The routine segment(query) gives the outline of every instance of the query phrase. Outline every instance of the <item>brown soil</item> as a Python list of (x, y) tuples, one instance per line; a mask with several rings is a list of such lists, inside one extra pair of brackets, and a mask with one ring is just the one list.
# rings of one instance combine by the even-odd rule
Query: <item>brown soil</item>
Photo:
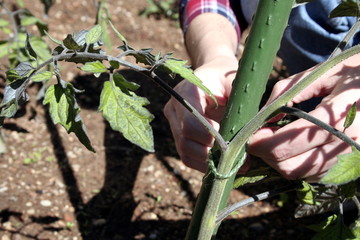
[[(89, 136), (97, 153), (88, 152), (72, 134), (68, 135), (62, 128), (53, 125), (45, 108), (35, 100), (38, 85), (30, 87), (31, 101), (17, 114), (16, 118), (6, 120), (2, 131), (7, 147), (7, 152), (0, 156), (0, 240), (43, 239), (93, 240), (100, 239), (183, 239), (202, 180), (202, 174), (185, 167), (177, 156), (169, 127), (162, 113), (162, 108), (169, 97), (160, 89), (136, 72), (122, 69), (122, 73), (142, 85), (139, 94), (148, 97), (151, 103), (149, 109), (156, 117), (152, 124), (154, 131), (156, 153), (148, 153), (129, 143), (119, 133), (112, 131), (97, 110), (102, 78), (98, 79), (78, 72), (75, 65), (66, 65), (61, 71), (67, 81), (73, 81), (77, 88), (85, 90), (85, 94), (79, 95), (79, 103), (82, 109), (82, 117), (87, 127)], [(307, 239), (311, 232), (304, 227), (304, 220), (293, 220), (294, 197), (289, 195), (290, 200), (281, 208), (276, 205), (280, 198), (257, 203), (244, 208), (225, 220), (219, 231), (218, 239)], [(135, 49), (153, 47), (155, 52), (174, 52), (175, 57), (187, 59), (187, 55), (183, 45), (182, 34), (176, 22), (164, 18), (140, 17), (138, 12), (147, 6), (145, 0), (125, 0), (121, 1), (109, 1), (112, 19), (115, 25)], [(55, 4), (50, 10), (49, 19), (43, 18), (41, 1), (23, 1), (30, 10), (49, 24), (50, 34), (57, 39), (62, 39), (69, 33), (83, 29), (88, 29), (93, 25), (96, 9), (92, 1), (79, 0), (75, 1), (56, 0)], [(250, 187), (232, 192), (230, 202), (236, 202), (250, 195), (270, 188), (268, 186), (254, 188)], [(178, 80), (169, 80), (170, 85), (175, 85)], [(26, 159), (35, 160), (30, 164), (25, 164)]]

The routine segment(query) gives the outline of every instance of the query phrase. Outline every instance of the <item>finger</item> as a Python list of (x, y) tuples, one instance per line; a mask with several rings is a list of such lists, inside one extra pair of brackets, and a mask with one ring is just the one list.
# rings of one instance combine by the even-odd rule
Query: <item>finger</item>
[[(172, 128), (174, 128), (173, 135), (176, 139), (178, 134), (180, 134), (189, 139), (197, 142), (201, 144), (209, 146), (213, 144), (214, 139), (207, 128), (190, 112), (183, 106), (177, 102), (172, 98), (166, 105), (164, 109), (164, 114), (168, 119), (170, 123)], [(219, 128), (219, 124), (215, 121), (211, 119), (204, 116), (207, 121), (217, 130)], [(200, 104), (196, 103), (198, 104), (193, 104), (196, 109), (202, 108)], [(200, 110), (200, 114), (204, 111)]]
[[(333, 135), (314, 124), (304, 119), (299, 119), (277, 130), (270, 128), (265, 128), (261, 129), (252, 136), (250, 140), (248, 149), (250, 153), (261, 158), (265, 158), (276, 159), (277, 161), (281, 161), (308, 151), (311, 149), (331, 141), (335, 138)], [(329, 107), (320, 106), (310, 113), (311, 115), (328, 123), (334, 123), (335, 121), (329, 113)]]
[[(187, 114), (183, 117), (182, 126), (181, 126), (183, 133), (184, 137), (204, 145), (208, 146), (212, 146), (214, 141), (213, 137), (210, 133), (208, 129), (193, 116), (189, 114)], [(214, 128), (216, 130), (219, 128), (219, 124), (211, 119), (205, 118)]]
[[(320, 97), (325, 96), (332, 92), (335, 87), (340, 85), (339, 83), (358, 76), (358, 61), (355, 61), (350, 58), (332, 68), (311, 84), (299, 93), (288, 105), (291, 106), (295, 103), (299, 103), (310, 99), (316, 97)], [(280, 81), (276, 83), (268, 100), (266, 105), (272, 102), (282, 94), (289, 89), (294, 85), (312, 72), (316, 67), (307, 70)]]
[[(182, 122), (183, 118), (179, 118), (174, 107), (174, 103), (170, 101), (164, 108), (164, 113), (166, 117), (169, 121), (171, 130), (175, 140), (176, 149), (184, 163), (188, 166), (203, 172), (205, 171), (207, 166), (206, 161), (209, 148), (211, 147), (213, 143), (212, 137), (213, 136), (209, 135), (210, 140), (204, 142), (207, 144), (199, 143), (190, 138), (185, 135), (186, 131), (184, 131)], [(208, 131), (205, 131), (205, 134), (209, 134)]]
[(251, 167), (251, 160), (248, 155), (247, 157), (244, 164), (241, 167), (238, 172), (239, 175), (246, 174), (247, 172)]
[(279, 162), (272, 159), (264, 159), (264, 161), (280, 173), (286, 178), (290, 180), (305, 178), (309, 181), (315, 182), (320, 180), (332, 166), (336, 163), (338, 155), (347, 153), (351, 151), (351, 148), (345, 143), (339, 140), (317, 147), (298, 155), (289, 158), (285, 160)]
[[(308, 121), (303, 119), (299, 119), (277, 130), (267, 128), (259, 130), (250, 140), (249, 147), (249, 151), (255, 155), (263, 158), (267, 156), (270, 156), (275, 159), (282, 160), (299, 154), (313, 148), (324, 144), (336, 138), (335, 136), (323, 129)], [(316, 109), (310, 112), (312, 116), (340, 130), (342, 130), (345, 117), (348, 110), (354, 102), (359, 101), (359, 88), (354, 88), (350, 82), (348, 85), (340, 84), (341, 88), (335, 89), (332, 94), (325, 98), (323, 100)], [(358, 134), (357, 130), (360, 126), (360, 120), (356, 118), (352, 125), (347, 131), (350, 137), (357, 138)]]
[(184, 139), (184, 141), (183, 142), (179, 142), (179, 146), (182, 150), (178, 151), (181, 152), (180, 157), (184, 164), (189, 167), (197, 170), (201, 172), (205, 172), (206, 171), (208, 166), (207, 159), (210, 148), (198, 143)]

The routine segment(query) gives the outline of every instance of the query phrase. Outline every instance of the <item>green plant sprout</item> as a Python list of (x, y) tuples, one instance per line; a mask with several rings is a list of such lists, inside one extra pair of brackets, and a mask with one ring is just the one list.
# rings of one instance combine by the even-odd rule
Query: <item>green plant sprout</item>
[[(48, 25), (32, 14), (28, 9), (24, 8), (22, 1), (18, 1), (21, 8), (12, 12), (8, 7), (5, 1), (0, 1), (0, 6), (2, 9), (0, 21), (0, 30), (9, 37), (4, 40), (0, 41), (0, 58), (7, 57), (10, 68), (14, 68), (22, 62), (27, 62), (32, 63), (36, 59), (32, 59), (29, 54), (26, 45), (27, 33), (27, 29), (32, 26), (36, 26), (39, 36), (29, 35), (29, 37), (32, 43), (32, 47), (38, 54), (36, 61), (42, 62), (51, 57), (48, 45), (42, 38), (48, 29)], [(16, 20), (20, 18), (20, 22)]]
[(42, 158), (43, 154), (46, 150), (45, 146), (44, 148), (42, 148), (29, 154), (29, 156), (24, 159), (23, 162), (26, 166), (27, 165), (39, 162)]

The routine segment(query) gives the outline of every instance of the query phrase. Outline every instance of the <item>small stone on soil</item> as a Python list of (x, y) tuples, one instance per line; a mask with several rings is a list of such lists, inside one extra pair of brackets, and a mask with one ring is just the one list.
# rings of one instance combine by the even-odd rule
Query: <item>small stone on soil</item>
[(48, 207), (52, 206), (52, 202), (48, 200), (41, 200), (40, 205), (44, 207)]

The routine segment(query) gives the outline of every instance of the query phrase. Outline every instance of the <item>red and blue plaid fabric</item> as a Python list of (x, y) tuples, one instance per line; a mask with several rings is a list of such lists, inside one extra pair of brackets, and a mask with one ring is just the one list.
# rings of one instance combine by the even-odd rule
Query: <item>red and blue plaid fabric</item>
[(203, 13), (217, 13), (225, 17), (232, 23), (236, 30), (239, 40), (240, 38), (240, 29), (237, 20), (236, 16), (233, 11), (230, 5), (230, 0), (180, 0), (180, 22), (183, 30), (185, 33), (187, 29), (192, 20), (197, 16)]

